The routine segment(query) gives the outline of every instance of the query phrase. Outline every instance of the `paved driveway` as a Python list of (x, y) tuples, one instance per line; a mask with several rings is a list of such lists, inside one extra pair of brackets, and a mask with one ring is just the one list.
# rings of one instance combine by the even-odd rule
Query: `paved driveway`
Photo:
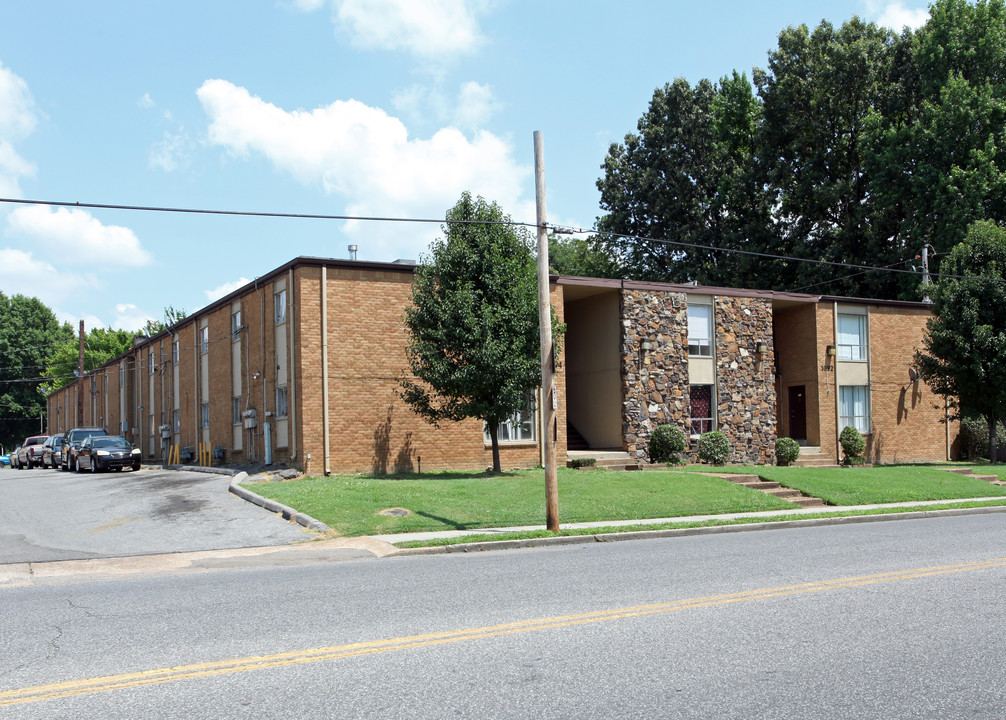
[(230, 476), (180, 471), (149, 470), (76, 474), (44, 469), (24, 470), (1, 469), (0, 474), (0, 564), (104, 557), (280, 545), (311, 539), (315, 535), (227, 492)]

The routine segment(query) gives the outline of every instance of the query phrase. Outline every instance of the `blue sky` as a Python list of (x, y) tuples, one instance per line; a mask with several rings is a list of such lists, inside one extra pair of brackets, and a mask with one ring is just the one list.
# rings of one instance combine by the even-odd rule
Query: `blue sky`
[[(440, 218), (465, 189), (497, 201), (515, 220), (534, 222), (533, 130), (543, 131), (550, 222), (590, 228), (600, 213), (595, 183), (608, 146), (632, 132), (655, 88), (682, 76), (693, 82), (763, 66), (780, 30), (792, 24), (841, 23), (855, 15), (897, 28), (920, 25), (929, 15), (920, 0), (739, 1), (542, 3), (529, 0), (119, 0), (6, 2), (0, 30), (0, 197), (66, 202), (321, 214)], [(418, 259), (439, 231), (439, 226), (219, 217), (0, 204), (0, 291), (39, 296), (64, 320), (133, 330), (171, 305), (190, 312), (299, 255), (346, 258), (349, 243), (359, 245), (359, 260)]]

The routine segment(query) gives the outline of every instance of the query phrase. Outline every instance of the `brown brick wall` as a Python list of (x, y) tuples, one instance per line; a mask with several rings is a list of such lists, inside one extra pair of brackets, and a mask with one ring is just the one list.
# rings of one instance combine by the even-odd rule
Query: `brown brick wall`
[[(886, 463), (945, 460), (947, 456), (947, 427), (942, 421), (945, 416), (943, 397), (935, 395), (922, 381), (910, 382), (909, 372), (915, 350), (921, 346), (926, 321), (931, 313), (922, 309), (882, 307), (871, 307), (869, 319), (871, 374), (871, 408), (873, 432), (868, 439), (867, 456), (871, 462)], [(955, 422), (951, 426), (951, 441), (956, 440), (957, 426)]]

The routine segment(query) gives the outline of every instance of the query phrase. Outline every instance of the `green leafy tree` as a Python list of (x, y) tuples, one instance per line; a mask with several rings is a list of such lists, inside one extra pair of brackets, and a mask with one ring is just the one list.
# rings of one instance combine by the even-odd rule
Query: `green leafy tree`
[(942, 276), (928, 291), (933, 301), (934, 317), (928, 321), (922, 351), (916, 351), (915, 361), (922, 377), (934, 392), (947, 398), (953, 411), (953, 417), (978, 416), (983, 418), (988, 426), (992, 462), (996, 460), (996, 424), (1006, 419), (1006, 230), (990, 222), (982, 221), (972, 225), (964, 241), (952, 249), (941, 265)]
[[(135, 333), (107, 328), (92, 328), (85, 337), (84, 356), (84, 367), (86, 372), (96, 369), (105, 363), (131, 349)], [(78, 368), (79, 348), (79, 339), (70, 339), (55, 346), (47, 361), (44, 374), (47, 379), (44, 390), (51, 392), (75, 381), (75, 372)]]
[(45, 397), (42, 391), (43, 375), (49, 353), (60, 343), (73, 336), (72, 328), (67, 324), (60, 324), (51, 309), (36, 298), (19, 295), (8, 296), (0, 291), (0, 441), (7, 452), (29, 435), (39, 433), (39, 416), (45, 409)]
[(164, 308), (163, 320), (148, 320), (140, 331), (149, 337), (156, 335), (179, 322), (183, 319), (187, 317), (187, 312), (183, 309), (177, 309), (169, 305)]
[(753, 222), (767, 208), (765, 191), (751, 173), (751, 156), (761, 111), (746, 77), (736, 73), (715, 85), (703, 79), (693, 87), (683, 78), (656, 90), (648, 109), (637, 125), (638, 132), (627, 135), (622, 144), (612, 144), (603, 165), (604, 176), (597, 181), (601, 206), (607, 213), (597, 221), (602, 240), (615, 255), (625, 277), (675, 282), (730, 283), (740, 279), (749, 260), (740, 256), (664, 242), (694, 244), (714, 248), (745, 248), (762, 239), (767, 222)]
[(585, 239), (549, 234), (549, 256), (550, 270), (558, 274), (583, 277), (608, 278), (620, 277), (618, 262), (613, 253), (595, 236)]
[(513, 225), (497, 204), (465, 192), (455, 206), (447, 211), (443, 237), (432, 244), (431, 253), (416, 269), (405, 323), (409, 336), (407, 356), (412, 376), (400, 379), (400, 395), (414, 411), (432, 424), (474, 418), (484, 420), (491, 439), (494, 472), (500, 472), (498, 426), (525, 405), (527, 393), (540, 383), (539, 341), (536, 264), (528, 231)]

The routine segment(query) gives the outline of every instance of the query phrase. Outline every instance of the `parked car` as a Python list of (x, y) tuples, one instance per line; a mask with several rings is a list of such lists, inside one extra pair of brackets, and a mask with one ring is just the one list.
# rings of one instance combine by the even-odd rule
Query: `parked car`
[(0, 456), (0, 467), (10, 466), (10, 454), (4, 454)]
[(27, 437), (18, 451), (17, 455), (18, 469), (31, 469), (42, 464), (43, 446), (49, 435), (40, 435)]
[(95, 472), (103, 470), (120, 470), (126, 467), (131, 467), (135, 471), (139, 471), (141, 464), (141, 451), (122, 436), (102, 435), (104, 436), (90, 436), (83, 441), (76, 452), (76, 472), (82, 472), (86, 469)]
[(106, 431), (102, 428), (94, 427), (76, 427), (69, 430), (63, 434), (64, 441), (61, 450), (61, 455), (60, 466), (63, 471), (71, 471), (76, 469), (76, 456), (79, 448), (86, 438), (93, 436), (103, 436), (107, 435)]
[(9, 454), (10, 462), (10, 467), (17, 470), (17, 456), (20, 446), (16, 446)]
[(48, 467), (56, 469), (61, 461), (61, 448), (63, 444), (63, 434), (57, 434), (49, 437), (43, 445), (42, 467)]

